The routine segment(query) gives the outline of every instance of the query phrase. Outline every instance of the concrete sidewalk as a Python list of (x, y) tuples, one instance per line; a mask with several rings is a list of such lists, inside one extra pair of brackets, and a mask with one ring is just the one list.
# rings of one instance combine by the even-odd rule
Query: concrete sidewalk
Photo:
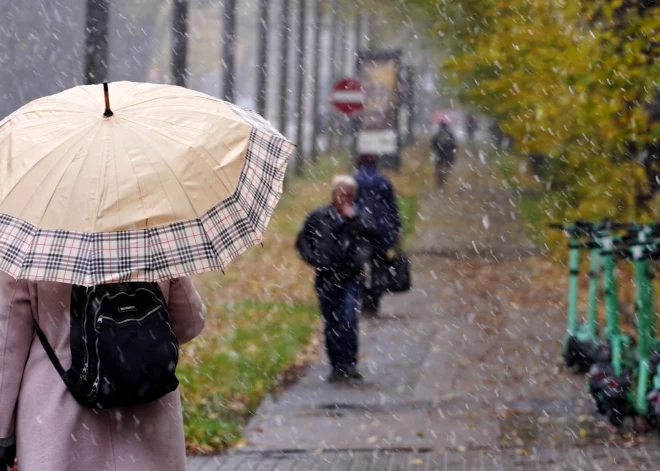
[(544, 260), (528, 242), (512, 196), (482, 154), (467, 151), (459, 158), (455, 172), (446, 189), (429, 192), (420, 209), (420, 232), (413, 258), (415, 288), (410, 294), (386, 299), (381, 318), (362, 320), (360, 367), (366, 378), (361, 384), (339, 385), (325, 383), (328, 367), (322, 363), (310, 366), (302, 380), (279, 396), (267, 398), (245, 431), (247, 446), (223, 456), (190, 458), (189, 471), (242, 470), (515, 470), (594, 470), (653, 469), (660, 456), (658, 439), (639, 447), (641, 439), (624, 434), (615, 435), (594, 416), (582, 377), (568, 375), (557, 366), (563, 329), (561, 286), (549, 291), (533, 282), (543, 275)]

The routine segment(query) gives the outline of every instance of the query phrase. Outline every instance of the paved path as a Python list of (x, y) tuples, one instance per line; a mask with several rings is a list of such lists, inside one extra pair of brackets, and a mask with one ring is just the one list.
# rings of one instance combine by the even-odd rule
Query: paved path
[(517, 214), (513, 197), (503, 186), (495, 171), (478, 152), (466, 152), (458, 162), (455, 174), (444, 191), (430, 191), (420, 208), (420, 232), (414, 253), (415, 289), (405, 296), (387, 298), (381, 318), (362, 321), (360, 367), (367, 378), (357, 385), (331, 385), (324, 381), (329, 369), (324, 363), (310, 366), (303, 379), (278, 397), (267, 398), (245, 431), (247, 446), (222, 457), (190, 458), (189, 471), (244, 470), (375, 470), (589, 470), (656, 469), (650, 463), (660, 462), (660, 448), (653, 439), (640, 448), (640, 438), (625, 433), (616, 435), (595, 418), (581, 378), (567, 374), (557, 367), (563, 326), (560, 301), (561, 286), (553, 290), (533, 281), (543, 276), (544, 261), (526, 239), (523, 224)]

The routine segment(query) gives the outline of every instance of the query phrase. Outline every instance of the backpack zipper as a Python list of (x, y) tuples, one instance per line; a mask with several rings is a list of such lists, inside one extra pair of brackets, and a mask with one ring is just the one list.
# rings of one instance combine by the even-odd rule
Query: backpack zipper
[[(125, 319), (121, 321), (116, 321), (110, 317), (101, 315), (98, 316), (95, 328), (96, 332), (100, 334), (100, 330), (104, 319), (116, 325), (124, 325), (133, 322), (138, 323), (144, 320), (162, 308), (162, 305), (159, 305), (142, 316), (137, 319)], [(100, 380), (100, 358), (98, 349), (99, 345), (99, 335), (96, 335), (96, 344), (95, 344), (97, 360), (97, 375), (92, 387), (92, 391), (90, 393), (89, 397), (96, 397), (99, 388)]]
[(139, 318), (135, 319), (131, 318), (117, 321), (112, 318), (107, 316), (99, 315), (96, 322), (96, 327), (97, 333), (104, 321), (108, 321), (113, 324), (119, 326), (131, 323), (139, 323), (145, 320), (145, 319), (161, 309), (163, 306), (159, 305)]
[(86, 288), (86, 299), (85, 308), (83, 314), (83, 334), (84, 356), (84, 366), (78, 381), (77, 385), (80, 386), (87, 378), (89, 367), (89, 354), (87, 342), (87, 333), (86, 329), (87, 321), (87, 311), (89, 303), (89, 294), (90, 288)]

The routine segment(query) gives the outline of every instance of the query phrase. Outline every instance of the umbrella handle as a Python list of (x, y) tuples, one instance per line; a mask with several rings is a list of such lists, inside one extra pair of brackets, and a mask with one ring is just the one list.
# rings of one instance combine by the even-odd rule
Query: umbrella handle
[(115, 114), (111, 111), (109, 97), (108, 84), (109, 83), (105, 82), (103, 84), (105, 100), (105, 106), (104, 117), (108, 118), (112, 116)]

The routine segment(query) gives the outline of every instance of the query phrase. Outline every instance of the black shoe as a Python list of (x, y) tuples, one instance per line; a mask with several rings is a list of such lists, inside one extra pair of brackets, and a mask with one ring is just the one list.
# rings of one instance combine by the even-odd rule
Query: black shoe
[(347, 375), (350, 379), (359, 380), (363, 380), (364, 376), (359, 372), (355, 366), (351, 366), (346, 372), (346, 377)]
[(332, 370), (331, 374), (328, 376), (327, 381), (330, 383), (346, 382), (349, 378), (347, 374), (341, 372), (336, 370)]

